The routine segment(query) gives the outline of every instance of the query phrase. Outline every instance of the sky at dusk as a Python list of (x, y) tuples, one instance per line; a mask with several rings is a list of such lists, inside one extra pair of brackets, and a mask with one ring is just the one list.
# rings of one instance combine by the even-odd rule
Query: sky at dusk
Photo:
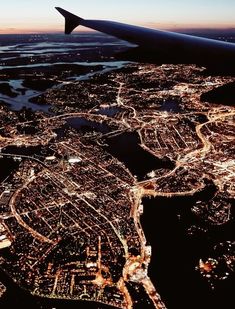
[[(177, 28), (218, 28), (235, 27), (235, 0), (6, 0), (2, 0), (0, 12), (0, 33), (44, 32), (59, 31), (63, 31), (64, 27), (64, 23), (63, 19), (53, 7), (59, 6), (76, 14), (88, 19), (106, 19), (146, 26), (154, 28), (172, 29)], [(81, 30), (86, 30), (82, 27)]]

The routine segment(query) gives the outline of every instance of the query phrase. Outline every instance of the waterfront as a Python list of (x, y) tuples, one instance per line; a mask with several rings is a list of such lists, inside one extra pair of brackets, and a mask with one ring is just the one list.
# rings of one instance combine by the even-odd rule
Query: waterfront
[(163, 168), (168, 169), (173, 169), (175, 164), (168, 159), (159, 159), (151, 154), (145, 150), (140, 146), (140, 140), (139, 136), (137, 132), (127, 132), (108, 139), (107, 140), (108, 147), (106, 149), (109, 153), (125, 164), (126, 167), (130, 170), (132, 174), (136, 176), (139, 181), (147, 178), (147, 174), (154, 170)]
[(203, 222), (191, 213), (191, 208), (195, 202), (195, 197), (185, 197), (181, 198), (146, 198), (143, 200), (144, 208), (144, 213), (141, 217), (142, 226), (148, 242), (152, 247), (152, 256), (149, 271), (149, 275), (166, 305), (168, 309), (181, 308), (183, 309), (210, 308), (218, 309), (223, 308), (233, 308), (229, 306), (233, 302), (232, 283), (234, 280), (234, 275), (226, 282), (222, 282), (217, 286), (215, 290), (212, 290), (207, 282), (201, 278), (200, 274), (194, 270), (202, 257), (207, 258), (213, 251), (213, 246), (217, 243), (231, 238), (231, 231), (234, 230), (234, 221), (223, 227), (210, 227), (205, 225), (203, 226), (209, 228), (208, 233), (203, 233), (200, 229), (196, 230), (193, 235), (189, 233), (190, 228), (203, 225)]
[[(0, 299), (0, 304), (1, 308), (8, 309), (16, 307), (22, 308), (49, 309), (57, 308), (58, 309), (74, 309), (78, 307), (77, 301), (71, 301), (51, 299), (47, 299), (36, 297), (31, 295), (27, 292), (20, 288), (0, 269), (0, 277), (2, 282), (6, 287), (7, 289), (4, 295)], [(79, 308), (86, 309), (111, 309), (115, 307), (112, 307), (92, 302), (83, 301), (79, 301)]]

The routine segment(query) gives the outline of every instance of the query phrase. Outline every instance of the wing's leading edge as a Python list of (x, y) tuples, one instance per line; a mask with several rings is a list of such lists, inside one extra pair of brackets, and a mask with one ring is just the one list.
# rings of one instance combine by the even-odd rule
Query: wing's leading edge
[(222, 41), (215, 40), (183, 34), (172, 32), (145, 28), (111, 21), (101, 20), (90, 20), (84, 19), (64, 10), (64, 9), (58, 7), (56, 8), (65, 18), (65, 33), (70, 34), (76, 27), (80, 25), (99, 31), (140, 46), (143, 55), (143, 51), (151, 53), (151, 58), (160, 60), (163, 63), (193, 63), (203, 65), (212, 65), (216, 64), (220, 66), (229, 65), (234, 62), (235, 56), (235, 44)]

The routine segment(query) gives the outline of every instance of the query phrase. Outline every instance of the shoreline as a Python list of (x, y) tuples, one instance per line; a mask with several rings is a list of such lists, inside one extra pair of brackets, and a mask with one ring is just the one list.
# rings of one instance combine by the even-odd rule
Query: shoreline
[[(167, 309), (156, 289), (149, 275), (149, 265), (151, 261), (152, 253), (152, 246), (147, 244), (147, 240), (145, 236), (143, 227), (142, 227), (140, 219), (144, 212), (143, 198), (147, 196), (143, 189), (137, 188), (139, 187), (135, 187), (132, 190), (134, 197), (133, 216), (137, 232), (140, 238), (141, 248), (141, 260), (142, 258), (141, 268), (136, 269), (136, 272), (142, 270), (142, 277), (137, 280), (134, 279), (133, 281), (142, 284), (146, 292), (156, 309)], [(142, 268), (144, 264), (145, 269)]]

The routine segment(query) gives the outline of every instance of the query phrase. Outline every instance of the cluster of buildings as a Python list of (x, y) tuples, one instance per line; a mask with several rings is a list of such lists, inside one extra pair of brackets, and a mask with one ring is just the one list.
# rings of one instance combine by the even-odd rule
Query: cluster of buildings
[[(147, 264), (144, 272), (142, 267), (145, 238), (139, 222), (139, 217), (143, 211), (137, 205), (145, 191), (153, 195), (169, 197), (191, 195), (200, 192), (212, 183), (215, 189), (209, 203), (210, 209), (206, 211), (203, 202), (196, 205), (197, 214), (214, 224), (224, 224), (230, 220), (232, 200), (234, 201), (234, 181), (235, 175), (234, 162), (234, 123), (235, 113), (234, 108), (210, 107), (199, 102), (201, 93), (226, 81), (211, 77), (204, 80), (199, 76), (201, 71), (192, 66), (160, 66), (137, 66), (129, 75), (125, 70), (102, 78), (96, 77), (90, 82), (72, 83), (47, 93), (44, 99), (55, 102), (52, 108), (63, 115), (40, 118), (39, 130), (47, 132), (43, 135), (27, 135), (22, 131), (19, 137), (16, 129), (6, 137), (1, 134), (1, 148), (9, 144), (25, 145), (44, 145), (45, 149), (50, 149), (43, 154), (22, 156), (22, 161), (10, 180), (10, 194), (1, 193), (0, 206), (0, 249), (8, 248), (8, 254), (4, 256), (2, 266), (17, 283), (37, 295), (56, 298), (92, 300), (122, 308), (128, 308), (129, 295), (124, 280), (130, 278), (136, 282), (144, 282), (147, 276)], [(150, 171), (143, 182), (138, 182), (125, 165), (110, 154), (105, 146), (107, 136), (124, 132), (139, 132), (140, 146), (157, 158), (161, 159), (168, 158), (174, 165)], [(95, 126), (90, 130), (81, 130), (82, 125), (71, 127), (67, 120), (82, 114), (84, 118), (110, 124), (111, 132), (97, 132)], [(115, 104), (121, 105), (121, 112), (116, 116), (95, 115), (100, 104)], [(161, 111), (161, 105), (165, 95), (177, 98), (181, 108), (175, 111), (171, 110)], [(213, 265), (209, 262), (201, 265), (201, 270), (208, 272)], [(150, 262), (151, 250), (146, 248), (150, 251), (144, 253)], [(126, 278), (122, 277), (125, 268)], [(189, 104), (185, 109), (186, 99)]]
[(4, 261), (3, 268), (23, 287), (29, 288), (36, 295), (69, 299), (86, 299), (101, 302), (122, 308), (126, 307), (126, 295), (120, 287), (123, 283), (122, 274), (127, 257), (135, 251), (138, 256), (141, 252), (141, 243), (135, 226), (134, 219), (130, 215), (133, 207), (132, 194), (130, 189), (134, 182), (134, 179), (121, 163), (106, 153), (102, 147), (93, 146), (78, 139), (75, 132), (68, 130), (63, 141), (57, 142), (53, 145), (54, 154), (46, 157), (43, 165), (32, 157), (32, 162), (26, 158), (14, 177), (15, 189), (11, 196), (9, 203), (11, 212), (7, 212), (4, 222), (8, 227), (14, 240), (10, 247), (10, 252)]

